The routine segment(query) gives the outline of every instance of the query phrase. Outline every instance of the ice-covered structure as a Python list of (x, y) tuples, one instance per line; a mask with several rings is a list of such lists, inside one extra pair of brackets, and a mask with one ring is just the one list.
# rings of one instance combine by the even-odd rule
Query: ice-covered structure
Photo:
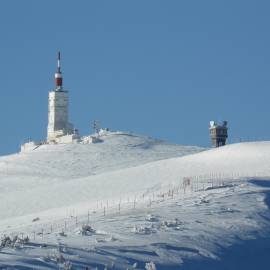
[(55, 74), (55, 89), (49, 92), (48, 107), (48, 118), (47, 137), (46, 141), (40, 142), (30, 141), (21, 145), (21, 151), (29, 151), (34, 150), (40, 146), (44, 144), (70, 143), (78, 142), (81, 139), (78, 130), (69, 122), (68, 111), (68, 91), (63, 88), (63, 78), (61, 70), (60, 59), (60, 52), (58, 52), (57, 65), (57, 70)]
[(57, 70), (55, 76), (55, 89), (49, 92), (48, 117), (47, 140), (48, 143), (71, 143), (75, 140), (77, 140), (80, 138), (78, 132), (69, 121), (68, 116), (68, 91), (63, 88), (63, 80), (60, 63), (60, 52), (58, 53)]

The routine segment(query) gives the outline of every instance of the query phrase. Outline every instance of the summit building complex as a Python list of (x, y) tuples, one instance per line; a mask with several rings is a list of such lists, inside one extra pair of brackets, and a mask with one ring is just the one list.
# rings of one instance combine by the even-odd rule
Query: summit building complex
[[(47, 136), (46, 141), (38, 142), (34, 141), (30, 141), (21, 145), (21, 151), (29, 151), (34, 150), (40, 146), (44, 144), (70, 143), (75, 143), (83, 139), (78, 135), (78, 130), (69, 122), (69, 118), (68, 107), (69, 107), (68, 92), (67, 90), (63, 88), (63, 78), (61, 70), (60, 59), (60, 52), (58, 52), (57, 63), (57, 69), (55, 73), (55, 89), (49, 92), (48, 107), (48, 117)], [(89, 137), (85, 138), (84, 137), (84, 141), (89, 141)]]
[[(35, 141), (29, 141), (21, 145), (21, 151), (30, 151), (36, 149), (42, 145), (59, 144), (82, 143), (84, 144), (89, 143), (94, 143), (101, 142), (100, 135), (109, 132), (109, 129), (101, 129), (97, 121), (94, 121), (95, 134), (91, 135), (84, 136), (80, 137), (78, 130), (74, 128), (73, 124), (69, 123), (69, 103), (68, 92), (63, 86), (63, 77), (61, 69), (60, 56), (60, 52), (58, 52), (57, 61), (57, 69), (55, 73), (55, 88), (49, 92), (48, 107), (48, 117), (47, 136), (46, 140), (37, 142)], [(228, 131), (227, 122), (225, 121), (220, 125), (213, 121), (210, 121), (210, 130), (211, 142), (213, 147), (218, 147), (226, 145), (226, 140), (228, 136)]]
[(54, 143), (61, 142), (65, 143), (71, 142), (78, 137), (77, 131), (76, 131), (71, 123), (69, 123), (68, 114), (68, 91), (63, 88), (63, 79), (61, 70), (60, 59), (60, 52), (58, 52), (57, 66), (57, 70), (55, 74), (55, 89), (49, 92), (48, 113), (47, 143)]

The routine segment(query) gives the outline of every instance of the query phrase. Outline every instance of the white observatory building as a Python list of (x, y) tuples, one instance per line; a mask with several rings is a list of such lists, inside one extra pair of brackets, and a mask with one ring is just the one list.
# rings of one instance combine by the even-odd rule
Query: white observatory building
[(70, 143), (77, 143), (81, 139), (77, 131), (69, 121), (68, 114), (68, 92), (63, 87), (63, 80), (60, 63), (60, 52), (58, 52), (57, 65), (57, 70), (55, 74), (55, 89), (49, 92), (48, 109), (48, 118), (47, 137), (46, 141), (39, 142), (33, 141), (29, 141), (21, 145), (21, 150), (22, 152), (35, 150), (42, 145), (47, 144)]
[(55, 74), (55, 89), (49, 92), (48, 113), (47, 143), (71, 143), (75, 140), (79, 139), (78, 131), (74, 129), (73, 124), (69, 123), (68, 114), (68, 91), (63, 88), (63, 79), (61, 70), (60, 59), (60, 52), (58, 52), (57, 66), (57, 70)]
[(57, 63), (57, 70), (55, 74), (55, 89), (49, 92), (48, 107), (48, 116), (47, 137), (45, 141), (29, 141), (21, 145), (21, 152), (33, 151), (43, 145), (56, 144), (62, 144), (81, 143), (85, 144), (91, 143), (100, 142), (99, 137), (100, 133), (108, 132), (108, 128), (107, 130), (99, 128), (97, 132), (98, 134), (94, 136), (89, 135), (87, 136), (80, 137), (79, 133), (69, 121), (69, 113), (68, 106), (69, 108), (68, 91), (63, 88), (63, 78), (61, 70), (60, 59), (60, 52), (58, 52)]

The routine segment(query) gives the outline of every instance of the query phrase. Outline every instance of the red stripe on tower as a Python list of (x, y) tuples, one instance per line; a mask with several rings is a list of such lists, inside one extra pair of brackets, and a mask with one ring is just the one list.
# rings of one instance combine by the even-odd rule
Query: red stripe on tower
[(58, 52), (57, 63), (57, 72), (55, 74), (55, 83), (57, 88), (61, 88), (62, 86), (63, 79), (62, 76), (60, 62), (60, 52)]

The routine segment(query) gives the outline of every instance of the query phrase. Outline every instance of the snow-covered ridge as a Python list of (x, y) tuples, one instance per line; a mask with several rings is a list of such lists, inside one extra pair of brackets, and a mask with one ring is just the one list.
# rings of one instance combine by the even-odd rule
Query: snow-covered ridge
[(85, 145), (76, 144), (60, 145), (45, 145), (32, 152), (0, 158), (0, 195), (6, 203), (0, 205), (0, 219), (21, 216), (57, 208), (72, 207), (80, 208), (80, 204), (90, 204), (100, 200), (111, 200), (137, 193), (143, 193), (149, 190), (157, 190), (180, 183), (184, 177), (205, 177), (234, 178), (270, 175), (270, 169), (268, 165), (270, 161), (270, 142), (244, 143), (231, 145), (198, 153), (203, 149), (196, 147), (180, 146), (172, 145), (150, 138), (119, 133), (104, 137), (104, 143)]
[[(129, 176), (123, 176), (126, 178), (117, 178), (118, 172), (124, 171), (124, 175), (128, 168), (134, 168), (155, 161), (197, 153), (205, 149), (194, 146), (181, 146), (169, 144), (160, 140), (128, 133), (119, 132), (107, 133), (99, 138), (103, 141), (99, 143), (83, 144), (68, 144), (42, 145), (33, 151), (16, 154), (0, 158), (0, 195), (6, 204), (0, 204), (0, 219), (20, 216), (50, 209), (65, 207), (87, 201), (90, 202), (103, 198), (110, 199), (115, 196), (119, 197), (126, 192), (136, 192), (138, 189), (137, 181), (129, 182)], [(146, 187), (143, 185), (138, 188), (143, 191)], [(5, 205), (9, 205), (8, 209)]]
[[(67, 256), (78, 253), (78, 247), (84, 247), (86, 251), (80, 251), (85, 266), (90, 253), (91, 262), (107, 262), (107, 255), (100, 256), (99, 248), (109, 254), (118, 260), (118, 270), (135, 260), (145, 262), (150, 259), (161, 265), (179, 266), (185, 257), (199, 256), (213, 260), (218, 258), (217, 247), (235, 243), (234, 237), (240, 235), (244, 239), (253, 238), (253, 230), (264, 232), (269, 225), (266, 187), (258, 187), (248, 180), (252, 178), (270, 179), (270, 142), (259, 142), (234, 144), (216, 149), (207, 150), (197, 147), (171, 145), (155, 139), (123, 133), (111, 133), (102, 138), (103, 142), (94, 144), (43, 145), (32, 152), (17, 154), (0, 158), (0, 196), (1, 200), (0, 209), (0, 232), (21, 231), (30, 235), (33, 242), (33, 233), (45, 228), (47, 235), (44, 239), (40, 236), (34, 241), (46, 241), (53, 243), (60, 241), (70, 247), (70, 251), (60, 251)], [(87, 222), (87, 213), (91, 213), (90, 222), (94, 229), (88, 236), (74, 236), (74, 227), (78, 221)], [(123, 209), (126, 202), (129, 207), (123, 214), (119, 214), (117, 205), (121, 200)], [(153, 195), (158, 201), (151, 207), (147, 206), (148, 199)], [(187, 194), (183, 191), (183, 182), (187, 178), (189, 184)], [(216, 189), (207, 189), (210, 180), (218, 185)], [(171, 190), (177, 192), (173, 200), (167, 192)], [(127, 253), (127, 261), (121, 257), (123, 250)], [(61, 237), (57, 232), (58, 228), (65, 230)], [(165, 200), (157, 194), (167, 194)], [(131, 200), (136, 200), (136, 212)], [(45, 268), (53, 265), (49, 260)], [(144, 269), (141, 263), (137, 269)], [(93, 249), (89, 250), (89, 240)], [(135, 250), (145, 250), (141, 254)], [(147, 218), (151, 213), (154, 218)], [(44, 256), (41, 249), (39, 256)], [(103, 215), (103, 207), (107, 216)], [(35, 258), (32, 265), (36, 265)], [(2, 258), (0, 253), (0, 266)]]
[(69, 179), (88, 176), (129, 167), (137, 166), (148, 162), (186, 155), (199, 152), (205, 149), (194, 146), (185, 146), (173, 145), (160, 140), (155, 139), (144, 136), (140, 136), (129, 133), (119, 132), (111, 132), (99, 137), (103, 141), (99, 143), (81, 144), (70, 144), (42, 145), (33, 151), (21, 153), (4, 157), (0, 157), (0, 174), (16, 175), (22, 177), (23, 175), (40, 177), (61, 178)]

